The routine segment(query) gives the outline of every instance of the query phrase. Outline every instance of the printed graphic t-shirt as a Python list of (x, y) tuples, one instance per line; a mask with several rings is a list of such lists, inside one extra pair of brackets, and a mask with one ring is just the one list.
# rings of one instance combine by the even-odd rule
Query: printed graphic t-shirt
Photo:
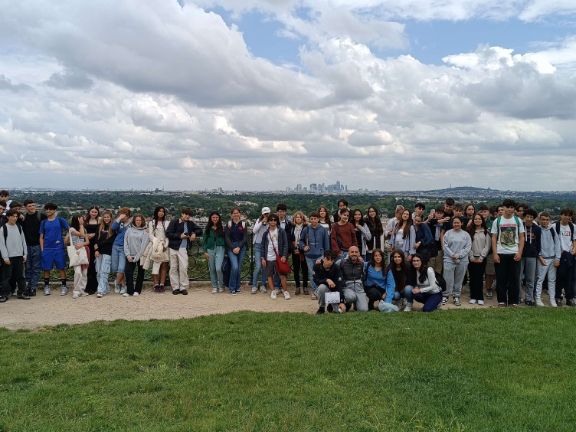
[(519, 236), (521, 233), (525, 233), (524, 225), (518, 217), (519, 225), (517, 222), (517, 218), (513, 216), (509, 219), (502, 217), (495, 219), (491, 228), (491, 234), (497, 235), (497, 254), (515, 254), (518, 252), (519, 242)]

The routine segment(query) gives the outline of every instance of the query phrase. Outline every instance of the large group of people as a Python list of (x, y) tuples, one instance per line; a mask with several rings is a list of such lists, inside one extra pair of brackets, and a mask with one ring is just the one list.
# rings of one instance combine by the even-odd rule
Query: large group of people
[(366, 211), (350, 209), (347, 200), (341, 199), (333, 216), (324, 205), (307, 215), (298, 210), (289, 216), (286, 204), (262, 208), (261, 215), (253, 224), (243, 218), (240, 208), (234, 208), (225, 222), (218, 211), (211, 212), (204, 230), (191, 220), (192, 210), (184, 207), (178, 217), (169, 218), (165, 207), (156, 207), (151, 218), (122, 207), (114, 213), (93, 206), (85, 214), (75, 214), (69, 220), (59, 217), (57, 204), (45, 203), (41, 214), (33, 200), (27, 199), (21, 204), (9, 199), (7, 191), (0, 191), (0, 234), (1, 274), (0, 302), (5, 302), (12, 296), (24, 300), (34, 297), (43, 276), (43, 295), (52, 295), (51, 272), (56, 269), (60, 283), (60, 296), (68, 295), (66, 272), (67, 254), (81, 251), (85, 261), (74, 261), (73, 299), (95, 294), (99, 299), (112, 291), (125, 297), (138, 296), (142, 293), (145, 271), (151, 270), (154, 293), (164, 293), (168, 276), (172, 295), (188, 295), (188, 248), (199, 237), (207, 260), (212, 293), (240, 294), (242, 264), (251, 246), (254, 263), (249, 290), (251, 294), (269, 294), (271, 299), (292, 298), (286, 276), (293, 271), (295, 295), (308, 295), (319, 303), (317, 313), (379, 310), (383, 312), (411, 311), (414, 301), (421, 303), (423, 312), (430, 312), (451, 301), (460, 307), (463, 287), (468, 284), (471, 304), (480, 306), (496, 292), (498, 306), (545, 305), (544, 289), (548, 290), (548, 304), (553, 307), (562, 305), (575, 306), (576, 264), (576, 238), (572, 209), (563, 209), (557, 222), (553, 223), (548, 212), (539, 212), (508, 199), (493, 207), (456, 204), (452, 198), (427, 212), (425, 204), (419, 203), (412, 209), (397, 206), (394, 216), (383, 225), (377, 208), (371, 205)]

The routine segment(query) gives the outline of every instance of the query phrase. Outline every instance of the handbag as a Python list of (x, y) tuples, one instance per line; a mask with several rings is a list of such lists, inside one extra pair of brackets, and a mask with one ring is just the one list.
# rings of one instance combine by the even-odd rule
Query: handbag
[(290, 273), (291, 271), (290, 265), (288, 261), (282, 261), (277, 249), (276, 248), (272, 240), (269, 231), (268, 233), (269, 241), (270, 241), (273, 247), (276, 257), (276, 263), (275, 261), (276, 271), (281, 275), (286, 275)]
[(88, 265), (89, 261), (85, 246), (84, 248), (78, 249), (72, 244), (72, 239), (71, 230), (69, 230), (70, 245), (66, 247), (69, 260), (69, 267), (73, 267), (81, 265)]
[(325, 292), (325, 303), (328, 304), (339, 304), (340, 302), (340, 292), (336, 291), (329, 291)]

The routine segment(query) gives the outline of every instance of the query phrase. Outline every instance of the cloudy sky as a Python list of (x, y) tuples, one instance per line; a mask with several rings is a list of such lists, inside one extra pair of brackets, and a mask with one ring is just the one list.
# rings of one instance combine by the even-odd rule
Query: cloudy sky
[(576, 0), (101, 0), (90, 2), (74, 0), (0, 0), (0, 153), (3, 163), (0, 187), (110, 188), (115, 189), (159, 187), (192, 190), (217, 187), (244, 190), (266, 190), (340, 180), (354, 188), (389, 190), (422, 189), (463, 185), (522, 190), (576, 190)]

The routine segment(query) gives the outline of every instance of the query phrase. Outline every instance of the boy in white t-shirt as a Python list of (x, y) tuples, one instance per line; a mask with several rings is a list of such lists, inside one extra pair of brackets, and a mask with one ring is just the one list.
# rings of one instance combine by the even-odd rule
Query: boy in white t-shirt
[(525, 238), (525, 229), (523, 223), (519, 217), (514, 214), (515, 206), (514, 200), (509, 199), (505, 199), (502, 204), (504, 210), (503, 215), (499, 216), (493, 221), (491, 229), (492, 239), (492, 248), (496, 272), (497, 288), (497, 297), (498, 305), (502, 307), (509, 305), (514, 306), (518, 306), (520, 299), (520, 279), (521, 261)]

